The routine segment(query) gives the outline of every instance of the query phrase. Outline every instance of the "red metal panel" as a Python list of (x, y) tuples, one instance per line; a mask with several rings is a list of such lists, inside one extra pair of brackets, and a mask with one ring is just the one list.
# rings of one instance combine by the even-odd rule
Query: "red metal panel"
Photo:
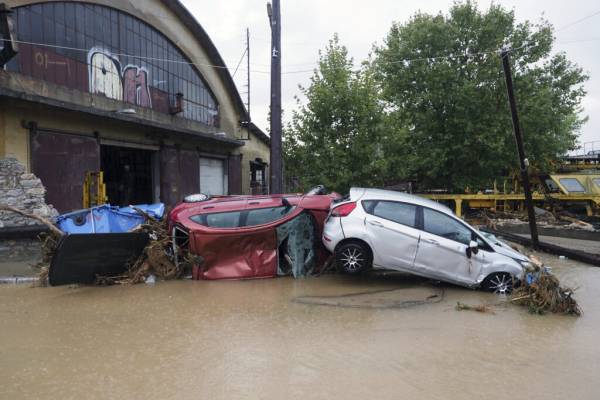
[(82, 136), (37, 131), (31, 135), (31, 150), (32, 172), (39, 177), (47, 190), (46, 197), (47, 203), (54, 205), (59, 212), (63, 213), (82, 208), (82, 197), (83, 183), (86, 171), (100, 170), (100, 148), (96, 139)]
[(197, 151), (189, 150), (180, 150), (179, 155), (180, 163), (179, 161), (180, 173), (179, 172), (180, 180), (180, 200), (187, 195), (197, 193), (200, 191), (200, 180), (199, 157)]
[(51, 49), (27, 44), (22, 44), (20, 47), (20, 56), (21, 72), (26, 75), (49, 82), (70, 87), (74, 87), (84, 91), (88, 91), (88, 81), (87, 66), (81, 62), (57, 53)]
[(204, 257), (204, 261), (200, 267), (196, 267), (194, 273), (194, 279), (240, 279), (274, 277), (277, 271), (277, 243), (275, 227), (247, 233), (221, 235), (223, 234), (193, 232), (195, 245), (200, 247), (193, 250)]
[(174, 206), (179, 200), (180, 195), (179, 174), (179, 162), (177, 149), (169, 147), (163, 147), (160, 151), (160, 177), (161, 201), (165, 203), (166, 206)]
[(230, 155), (228, 162), (228, 187), (229, 195), (242, 194), (242, 182), (241, 165), (242, 155)]
[(149, 87), (150, 95), (151, 97), (152, 109), (162, 113), (169, 113), (169, 103), (168, 96), (167, 92), (161, 90), (154, 87)]

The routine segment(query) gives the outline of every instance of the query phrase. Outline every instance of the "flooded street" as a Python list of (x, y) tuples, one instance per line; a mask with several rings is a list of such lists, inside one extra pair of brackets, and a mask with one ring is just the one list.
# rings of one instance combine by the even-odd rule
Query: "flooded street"
[[(0, 285), (0, 399), (333, 399), (395, 399), (402, 398), (443, 399), (597, 399), (600, 395), (600, 347), (597, 342), (600, 324), (600, 268), (544, 256), (565, 285), (579, 288), (575, 296), (585, 312), (581, 318), (549, 315), (531, 316), (524, 308), (503, 304), (498, 296), (401, 276), (379, 276), (360, 279), (338, 276), (294, 280), (289, 278), (247, 281), (190, 282), (180, 281), (137, 286), (32, 288), (25, 286)], [(468, 304), (494, 304), (495, 315), (454, 310), (457, 301)]]

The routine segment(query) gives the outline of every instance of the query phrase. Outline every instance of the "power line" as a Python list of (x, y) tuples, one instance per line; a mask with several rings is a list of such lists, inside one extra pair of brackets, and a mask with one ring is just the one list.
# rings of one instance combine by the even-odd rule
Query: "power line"
[[(185, 61), (167, 59), (142, 56), (124, 53), (111, 53), (111, 55), (121, 57), (129, 57), (142, 60), (163, 62), (206, 67), (230, 70), (232, 69), (224, 65), (219, 65), (200, 63), (196, 63)], [(0, 38), (0, 41), (11, 41), (15, 43), (24, 44), (35, 46), (77, 51), (88, 53), (89, 49), (78, 48), (74, 47), (54, 45), (45, 43), (40, 43), (25, 41)], [(268, 71), (253, 70), (252, 72), (263, 73), (268, 74)]]
[[(435, 61), (462, 58), (471, 58), (478, 56), (492, 54), (497, 54), (500, 50), (490, 50), (483, 52), (446, 55), (440, 56), (408, 58), (382, 62), (382, 64), (393, 64), (423, 61), (431, 62)], [(197, 63), (185, 61), (166, 59), (142, 56), (124, 53), (110, 53), (114, 56), (123, 57), (129, 57), (142, 60), (163, 62), (188, 65), (192, 65), (198, 67), (205, 67), (219, 69), (225, 69), (231, 72), (232, 69), (224, 65), (217, 65), (205, 63)], [(89, 49), (55, 45), (50, 44), (16, 40), (11, 40), (16, 43), (44, 47), (84, 52), (88, 53)], [(282, 75), (287, 75), (314, 72), (320, 62), (314, 62), (314, 67), (310, 69), (290, 70), (282, 72)], [(589, 39), (584, 39), (560, 42), (556, 42), (556, 44), (570, 44), (598, 40), (596, 37)], [(527, 44), (511, 49), (512, 51), (535, 47), (536, 43)], [(251, 69), (250, 73), (270, 74), (270, 71), (257, 70)], [(244, 68), (239, 69), (241, 61), (234, 71), (234, 75), (237, 70), (247, 70)], [(9, 39), (0, 38), (0, 41), (12, 41)], [(243, 59), (244, 53), (241, 59)], [(306, 65), (312, 65), (307, 63)]]
[(240, 66), (248, 49), (246, 48), (242, 54), (238, 63), (236, 67), (234, 73), (233, 71), (232, 77), (235, 77), (236, 73), (237, 73), (238, 69)]
[[(202, 63), (197, 63), (185, 61), (148, 57), (124, 53), (111, 53), (111, 55), (119, 57), (129, 57), (142, 60), (150, 61), (165, 62), (177, 64), (191, 65), (199, 67), (208, 67), (218, 69), (225, 69), (231, 71), (231, 68), (224, 65), (218, 65)], [(35, 46), (83, 52), (87, 53), (89, 49), (78, 48), (74, 47), (54, 45), (45, 43), (40, 43), (27, 41), (15, 40), (0, 38), (0, 41), (6, 42), (11, 41), (15, 43), (30, 45)], [(313, 70), (302, 70), (300, 71), (287, 71), (281, 73), (283, 74), (292, 74), (305, 72)], [(270, 71), (256, 70), (249, 70), (253, 73), (270, 74)], [(244, 67), (239, 70), (246, 70)]]
[(556, 32), (558, 32), (564, 30), (582, 22), (595, 16), (599, 14), (600, 14), (600, 10), (588, 15), (583, 17), (564, 26), (556, 30)]

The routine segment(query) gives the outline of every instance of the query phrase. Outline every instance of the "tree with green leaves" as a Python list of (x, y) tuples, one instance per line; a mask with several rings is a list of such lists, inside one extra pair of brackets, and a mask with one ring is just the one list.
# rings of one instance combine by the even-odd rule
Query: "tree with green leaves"
[(391, 118), (407, 128), (408, 134), (401, 136), (402, 177), (416, 180), (421, 187), (463, 190), (466, 186), (484, 188), (509, 168), (517, 167), (515, 145), (499, 51), (504, 46), (510, 45), (516, 95), (527, 155), (531, 163), (542, 169), (547, 169), (552, 161), (575, 147), (578, 130), (585, 121), (581, 116), (581, 101), (585, 93), (583, 86), (587, 76), (562, 53), (551, 56), (554, 29), (546, 20), (536, 24), (528, 22), (517, 23), (513, 12), (493, 4), (483, 13), (472, 1), (453, 4), (448, 15), (416, 13), (407, 23), (395, 23), (390, 30), (383, 45), (375, 49), (374, 74), (381, 88), (381, 98)]
[(346, 48), (340, 44), (336, 34), (319, 58), (319, 67), (315, 70), (308, 88), (300, 88), (306, 99), (306, 104), (301, 104), (298, 99), (298, 109), (293, 112), (291, 121), (284, 131), (284, 139), (285, 175), (288, 183), (296, 178), (299, 185), (288, 185), (290, 190), (301, 191), (321, 183), (331, 190), (345, 192), (352, 186), (382, 186), (392, 171), (397, 172), (395, 166), (398, 162), (393, 153), (397, 148), (397, 138), (401, 136), (389, 126), (371, 69), (366, 65), (357, 71), (353, 71), (353, 62), (348, 56)]

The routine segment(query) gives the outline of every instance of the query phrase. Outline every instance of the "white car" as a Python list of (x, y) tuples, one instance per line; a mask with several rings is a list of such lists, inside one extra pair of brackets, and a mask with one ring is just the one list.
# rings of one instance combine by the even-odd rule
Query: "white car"
[(491, 235), (480, 232), (459, 218), (446, 206), (418, 196), (398, 192), (375, 189), (352, 188), (348, 196), (340, 202), (333, 205), (323, 230), (323, 242), (326, 248), (335, 254), (336, 262), (343, 272), (354, 274), (373, 268), (396, 270), (469, 287), (479, 287), (492, 292), (504, 294), (511, 291), (515, 280), (522, 280), (525, 268), (531, 261), (522, 254), (514, 250)]

